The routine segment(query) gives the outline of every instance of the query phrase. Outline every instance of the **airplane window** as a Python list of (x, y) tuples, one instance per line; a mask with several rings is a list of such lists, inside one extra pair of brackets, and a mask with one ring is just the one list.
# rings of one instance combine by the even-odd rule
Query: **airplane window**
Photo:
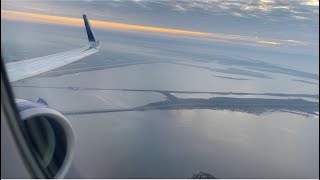
[(14, 102), (20, 117), (28, 147), (46, 178), (240, 178), (319, 178), (319, 0), (273, 1), (259, 0), (255, 1), (235, 0), (220, 1), (210, 0), (160, 0), (56, 1), (20, 0), (3, 0), (1, 4), (1, 53), (14, 97)]

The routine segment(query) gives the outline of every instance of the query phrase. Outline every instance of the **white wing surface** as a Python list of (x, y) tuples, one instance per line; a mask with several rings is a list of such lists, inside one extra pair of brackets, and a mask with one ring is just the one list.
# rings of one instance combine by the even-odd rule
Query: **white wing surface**
[(96, 41), (94, 35), (93, 31), (91, 29), (90, 24), (85, 14), (83, 17), (88, 37), (89, 43), (87, 46), (77, 49), (65, 52), (50, 55), (26, 60), (15, 62), (5, 64), (10, 82), (16, 81), (37, 75), (63, 66), (71, 63), (93, 54), (99, 51), (99, 41)]

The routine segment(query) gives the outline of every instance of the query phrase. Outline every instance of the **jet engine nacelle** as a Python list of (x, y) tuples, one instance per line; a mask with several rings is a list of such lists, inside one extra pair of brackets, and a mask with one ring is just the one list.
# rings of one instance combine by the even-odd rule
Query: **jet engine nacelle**
[(44, 100), (40, 99), (36, 102), (26, 101), (28, 100), (17, 99), (16, 102), (19, 112), (24, 124), (27, 134), (26, 138), (33, 154), (47, 178), (63, 178), (68, 171), (72, 162), (75, 144), (75, 135), (70, 123), (68, 121), (64, 115), (57, 111), (49, 108), (47, 104)]

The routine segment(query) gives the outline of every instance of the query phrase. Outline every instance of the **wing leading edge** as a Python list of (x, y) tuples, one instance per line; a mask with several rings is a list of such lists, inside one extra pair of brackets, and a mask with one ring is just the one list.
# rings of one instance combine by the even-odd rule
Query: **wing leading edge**
[(15, 62), (5, 64), (10, 82), (16, 81), (37, 75), (63, 66), (71, 63), (93, 54), (99, 51), (99, 41), (96, 41), (88, 19), (87, 19), (86, 15), (83, 15), (84, 22), (89, 42), (85, 47), (80, 48), (65, 52), (50, 55), (26, 60)]

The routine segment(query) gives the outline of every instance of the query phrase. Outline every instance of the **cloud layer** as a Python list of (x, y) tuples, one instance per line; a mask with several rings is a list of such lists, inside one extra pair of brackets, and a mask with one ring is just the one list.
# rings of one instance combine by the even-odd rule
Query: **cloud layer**
[(123, 24), (130, 24), (167, 29), (175, 29), (196, 32), (204, 32), (210, 34), (212, 38), (218, 38), (243, 40), (271, 46), (284, 45), (291, 45), (296, 46), (311, 45), (313, 53), (318, 48), (319, 40), (319, 1), (315, 0), (284, 0), (280, 1), (270, 0), (227, 0), (223, 1), (213, 0), (121, 0), (110, 0), (106, 1), (98, 0), (74, 1), (69, 1), (9, 0), (1, 1), (1, 10), (7, 10), (25, 12), (48, 15), (78, 18), (85, 12), (92, 19)]

